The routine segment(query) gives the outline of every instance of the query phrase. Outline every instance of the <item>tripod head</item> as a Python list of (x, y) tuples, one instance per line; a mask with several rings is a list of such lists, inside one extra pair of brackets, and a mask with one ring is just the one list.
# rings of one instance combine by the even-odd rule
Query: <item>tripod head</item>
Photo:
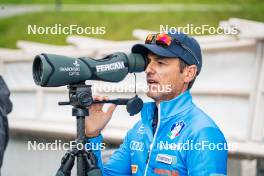
[(59, 102), (59, 105), (72, 105), (73, 107), (86, 108), (92, 104), (103, 103), (110, 103), (118, 105), (126, 105), (127, 112), (132, 116), (140, 112), (143, 106), (143, 102), (141, 98), (140, 98), (136, 95), (133, 97), (129, 99), (127, 98), (121, 98), (109, 100), (99, 101), (93, 101), (92, 93), (91, 89), (91, 85), (87, 85), (84, 83), (80, 83), (82, 84), (78, 84), (70, 85), (68, 86), (69, 92), (69, 101), (67, 102)]
[(80, 108), (86, 108), (93, 103), (91, 88), (91, 85), (85, 85), (85, 83), (80, 84), (68, 85), (69, 93), (69, 101), (67, 102), (60, 102), (57, 104), (62, 105), (72, 105), (73, 107)]

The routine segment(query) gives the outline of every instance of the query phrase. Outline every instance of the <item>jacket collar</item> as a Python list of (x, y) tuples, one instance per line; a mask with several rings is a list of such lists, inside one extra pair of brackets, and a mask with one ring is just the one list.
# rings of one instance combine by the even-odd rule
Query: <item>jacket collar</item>
[[(189, 91), (186, 91), (175, 98), (168, 101), (164, 101), (160, 103), (159, 108), (159, 122), (157, 123), (163, 123), (161, 122), (166, 121), (165, 119), (176, 115), (179, 114), (187, 109), (192, 107), (193, 105), (192, 101), (192, 97)], [(146, 141), (150, 144), (153, 139), (152, 128), (151, 124), (154, 114), (154, 109), (156, 105), (155, 102), (147, 102), (149, 103), (144, 103), (144, 105), (141, 111), (141, 119), (143, 126), (144, 124), (146, 135)]]
[(179, 114), (192, 106), (193, 106), (192, 99), (192, 97), (189, 91), (186, 91), (184, 92), (175, 98), (168, 101), (164, 101), (160, 103), (160, 118), (164, 118), (174, 116), (178, 114)]
[[(192, 97), (189, 91), (186, 91), (179, 95), (175, 98), (168, 101), (164, 101), (160, 103), (159, 107), (160, 119), (166, 118), (177, 115), (178, 114), (193, 106)], [(156, 105), (155, 102), (147, 102), (149, 103), (144, 103), (143, 110), (142, 108), (141, 115), (143, 123), (146, 121), (152, 120), (154, 113), (154, 109)]]

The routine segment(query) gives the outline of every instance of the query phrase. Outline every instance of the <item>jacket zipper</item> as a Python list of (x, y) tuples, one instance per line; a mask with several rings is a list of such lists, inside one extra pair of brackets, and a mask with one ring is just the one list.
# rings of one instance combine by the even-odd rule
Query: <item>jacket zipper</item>
[(144, 176), (146, 176), (148, 168), (149, 162), (149, 161), (151, 154), (153, 146), (154, 143), (155, 145), (155, 141), (157, 134), (160, 124), (160, 105), (159, 103), (158, 112), (158, 122), (157, 129), (156, 129), (152, 143), (150, 145), (150, 149), (148, 153), (147, 162), (146, 168), (145, 169)]

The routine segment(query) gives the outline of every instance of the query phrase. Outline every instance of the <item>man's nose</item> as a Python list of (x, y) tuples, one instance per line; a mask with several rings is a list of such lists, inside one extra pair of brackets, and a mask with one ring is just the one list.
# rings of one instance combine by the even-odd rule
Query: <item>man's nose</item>
[(154, 62), (149, 62), (145, 70), (146, 75), (147, 74), (156, 72), (155, 71), (155, 67), (153, 63)]

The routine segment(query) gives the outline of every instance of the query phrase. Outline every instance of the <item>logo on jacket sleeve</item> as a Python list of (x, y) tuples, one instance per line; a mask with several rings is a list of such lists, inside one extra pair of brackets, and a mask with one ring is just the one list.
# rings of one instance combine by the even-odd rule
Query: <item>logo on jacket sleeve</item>
[(138, 128), (137, 133), (140, 134), (144, 134), (144, 131), (145, 129), (143, 125), (142, 125)]
[(140, 151), (140, 152), (144, 151), (144, 143), (142, 142), (137, 141), (133, 140), (130, 142), (130, 150), (135, 151)]
[(175, 137), (179, 136), (179, 135), (181, 131), (185, 125), (183, 121), (179, 121), (181, 122), (176, 122), (176, 123), (172, 125), (171, 130), (167, 135), (172, 141)]
[(131, 170), (132, 174), (136, 174), (138, 169), (138, 165), (131, 165)]

